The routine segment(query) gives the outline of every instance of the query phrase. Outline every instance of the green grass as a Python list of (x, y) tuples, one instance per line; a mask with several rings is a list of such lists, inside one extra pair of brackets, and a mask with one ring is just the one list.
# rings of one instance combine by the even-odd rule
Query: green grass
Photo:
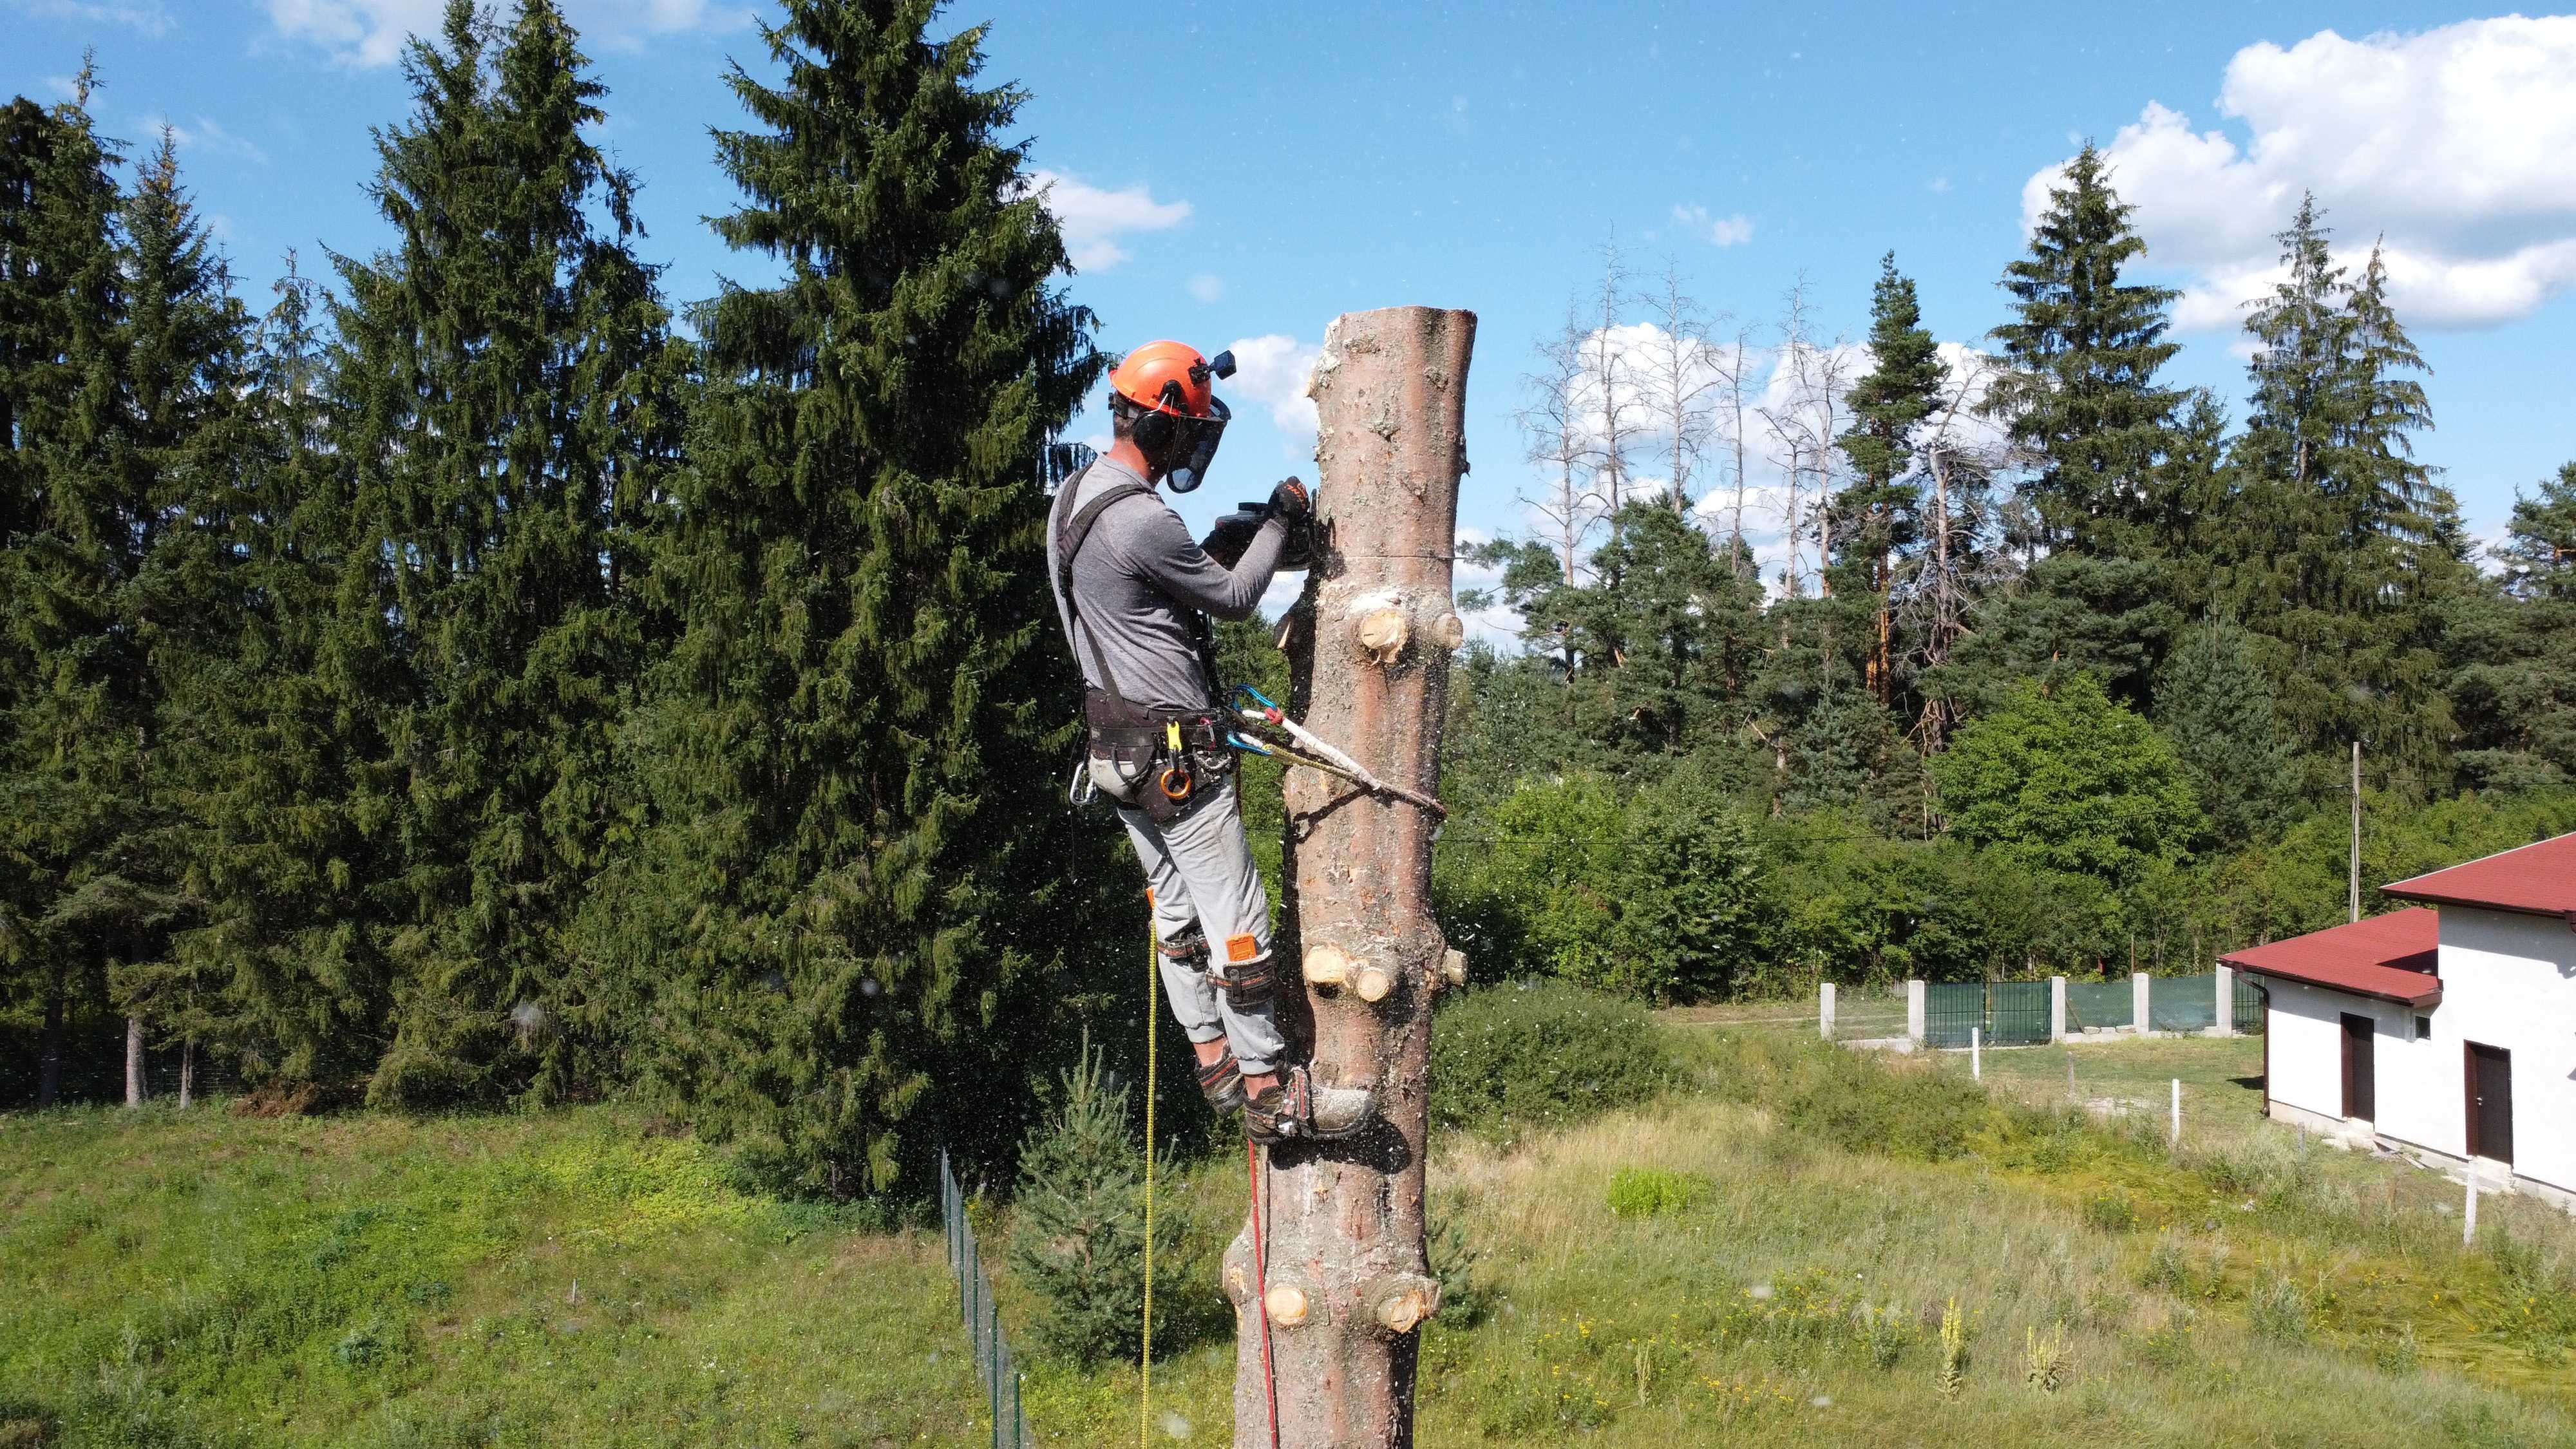
[[(2558, 1445), (2576, 1441), (2576, 1229), (2530, 1200), (2490, 1199), (2480, 1247), (2463, 1253), (2447, 1182), (2256, 1123), (2232, 1083), (2260, 1042), (2148, 1041), (2077, 1049), (2082, 1095), (2160, 1101), (2164, 1082), (2183, 1075), (2195, 1134), (2168, 1152), (2160, 1113), (2127, 1124), (2064, 1108), (2062, 1051), (1990, 1053), (1988, 1091), (1968, 1083), (1964, 1059), (1875, 1058), (1763, 1025), (1664, 1028), (1683, 1083), (1645, 1105), (1502, 1144), (1461, 1133), (1435, 1143), (1430, 1207), (1475, 1303), (1424, 1332), (1418, 1442), (1427, 1446), (1910, 1443)], [(874, 1231), (735, 1186), (716, 1157), (604, 1109), (533, 1118), (258, 1122), (148, 1110), (0, 1117), (0, 1421), (44, 1417), (52, 1444), (982, 1443), (983, 1430), (935, 1234)], [(1157, 1291), (1194, 1304), (1191, 1334), (1154, 1367), (1156, 1445), (1229, 1444), (1234, 1349), (1214, 1267), (1245, 1205), (1242, 1157), (1223, 1151), (1186, 1168), (1159, 1204), (1191, 1219), (1186, 1250), (1158, 1267)], [(1137, 1371), (1030, 1363), (1028, 1412), (1048, 1445), (1136, 1443)], [(1942, 1308), (1956, 1300), (1964, 1343), (1954, 1392), (1943, 1391)], [(1005, 1322), (1027, 1322), (1025, 1292), (1002, 1281)]]
[(250, 1120), (204, 1106), (194, 1111), (88, 1109), (0, 1116), (0, 1436), (9, 1445), (611, 1445), (980, 1443), (973, 1379), (936, 1231), (865, 1231), (841, 1214), (740, 1189), (707, 1151), (602, 1108), (523, 1118)]

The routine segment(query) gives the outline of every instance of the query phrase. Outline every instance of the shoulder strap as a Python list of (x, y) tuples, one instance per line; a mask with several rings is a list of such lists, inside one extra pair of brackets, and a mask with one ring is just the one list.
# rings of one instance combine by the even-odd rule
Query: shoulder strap
[(1064, 486), (1056, 508), (1057, 582), (1076, 640), (1088, 639), (1093, 663), (1099, 674), (1103, 687), (1122, 718), (1132, 713), (1114, 678), (1096, 635), (1081, 619), (1073, 572), (1076, 557), (1099, 518), (1108, 508), (1133, 496), (1152, 496), (1153, 490), (1132, 480), (1113, 485), (1074, 510), (1068, 508), (1089, 473), (1085, 473)]

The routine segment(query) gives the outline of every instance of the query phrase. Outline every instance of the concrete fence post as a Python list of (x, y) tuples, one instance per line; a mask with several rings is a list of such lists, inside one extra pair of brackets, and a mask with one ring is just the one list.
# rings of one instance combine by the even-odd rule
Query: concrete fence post
[(2215, 1012), (2214, 1035), (2231, 1037), (2237, 1034), (2234, 1024), (2234, 973), (2231, 967), (2222, 963), (2215, 966)]
[(1919, 1049), (1926, 1039), (1926, 1018), (1927, 984), (1922, 979), (1909, 979), (1906, 983), (1907, 1005), (1907, 1035)]
[(2152, 1029), (2150, 976), (2146, 973), (2132, 973), (2133, 1014), (2133, 1031), (2142, 1036), (2150, 1034)]
[(1836, 986), (1830, 982), (1820, 984), (1819, 997), (1819, 1015), (1820, 1035), (1829, 1042), (1834, 1038), (1836, 1013)]
[(2061, 975), (2050, 977), (2050, 1041), (2057, 1042), (2064, 1040), (2067, 1034), (2067, 978)]

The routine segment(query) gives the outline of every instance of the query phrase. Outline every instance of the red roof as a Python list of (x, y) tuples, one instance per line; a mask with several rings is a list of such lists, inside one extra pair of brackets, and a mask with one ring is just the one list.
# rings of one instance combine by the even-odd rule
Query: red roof
[(2224, 955), (2220, 961), (2241, 970), (2396, 1002), (2418, 1008), (2433, 1006), (2442, 999), (2442, 984), (2434, 972), (2438, 957), (2438, 911), (2417, 906)]
[(2563, 917), (2576, 924), (2576, 833), (2571, 833), (2382, 887), (2387, 894), (2406, 899)]

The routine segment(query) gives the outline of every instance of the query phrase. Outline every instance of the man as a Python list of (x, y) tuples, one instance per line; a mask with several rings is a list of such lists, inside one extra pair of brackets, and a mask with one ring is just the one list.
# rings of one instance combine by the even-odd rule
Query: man
[(1165, 483), (1184, 493), (1202, 483), (1229, 415), (1211, 385), (1234, 371), (1230, 352), (1209, 360), (1181, 342), (1158, 341), (1131, 352), (1111, 374), (1113, 447), (1060, 489), (1051, 520), (1049, 553), (1060, 617), (1086, 680), (1089, 782), (1115, 802), (1145, 869), (1166, 1000), (1195, 1049), (1199, 1086), (1220, 1113), (1241, 1107), (1255, 1141), (1340, 1134), (1357, 1128), (1369, 1108), (1366, 1092), (1317, 1087), (1288, 1054), (1275, 1014), (1276, 980), (1266, 891), (1244, 833), (1209, 618), (1249, 618), (1292, 544), (1301, 555), (1312, 503), (1303, 483), (1292, 477), (1275, 488), (1267, 515), (1245, 540), (1240, 525), (1208, 540), (1235, 556), (1230, 566), (1211, 556), (1155, 491)]

